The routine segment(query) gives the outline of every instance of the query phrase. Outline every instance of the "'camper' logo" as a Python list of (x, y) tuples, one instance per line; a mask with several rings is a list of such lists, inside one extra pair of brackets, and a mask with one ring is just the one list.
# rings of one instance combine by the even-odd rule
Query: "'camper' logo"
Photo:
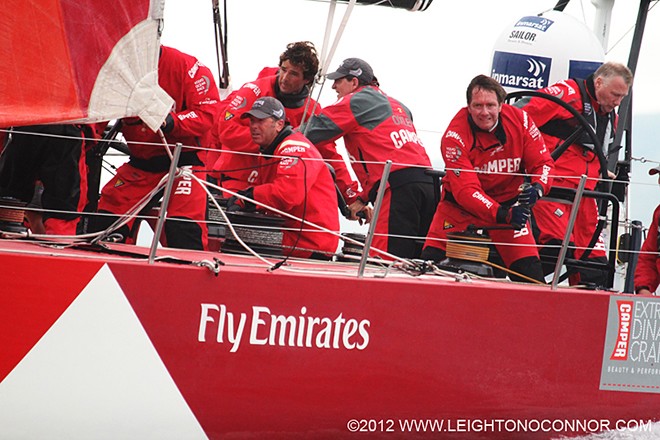
[(617, 308), (619, 321), (618, 322), (618, 329), (616, 341), (610, 360), (627, 360), (630, 340), (631, 326), (633, 307), (633, 301), (617, 301)]

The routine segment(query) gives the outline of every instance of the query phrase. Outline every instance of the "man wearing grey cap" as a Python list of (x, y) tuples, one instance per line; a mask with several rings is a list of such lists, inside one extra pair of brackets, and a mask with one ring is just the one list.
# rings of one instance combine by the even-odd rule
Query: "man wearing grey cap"
[[(643, 244), (639, 255), (634, 277), (634, 289), (635, 293), (649, 295), (654, 294), (660, 282), (660, 206), (657, 206), (653, 214), (652, 223), (648, 230), (648, 234)], [(649, 175), (658, 175), (658, 182), (660, 185), (660, 165), (649, 170)]]
[[(358, 212), (364, 211), (370, 221), (371, 213), (367, 204), (374, 201), (386, 161), (390, 159), (393, 163), (381, 207), (372, 244), (376, 248), (404, 258), (418, 258), (421, 252), (422, 245), (435, 211), (435, 201), (433, 179), (424, 171), (432, 166), (414, 126), (410, 110), (400, 102), (388, 96), (380, 90), (372, 68), (367, 62), (358, 58), (345, 59), (335, 72), (329, 73), (326, 77), (334, 81), (332, 88), (338, 93), (338, 101), (322, 110), (320, 114), (313, 117), (301, 129), (327, 160), (332, 160), (338, 177), (337, 181), (349, 204), (353, 220)], [(342, 136), (352, 162), (352, 167), (362, 187), (362, 192), (358, 193), (351, 187), (341, 187), (342, 177), (348, 173), (332, 143)]]
[[(249, 111), (242, 114), (241, 118), (249, 118), (250, 133), (253, 142), (260, 146), (259, 166), (260, 170), (254, 185), (237, 193), (242, 197), (232, 196), (228, 201), (227, 210), (231, 212), (240, 210), (253, 211), (257, 208), (251, 200), (287, 213), (338, 234), (339, 226), (336, 191), (332, 177), (319, 152), (302, 133), (296, 132), (285, 122), (285, 109), (280, 101), (272, 97), (263, 97), (256, 100)], [(306, 258), (329, 259), (336, 250), (338, 243), (338, 236), (297, 220), (286, 218), (284, 225), (283, 244), (285, 255)], [(268, 211), (260, 206), (259, 210)]]

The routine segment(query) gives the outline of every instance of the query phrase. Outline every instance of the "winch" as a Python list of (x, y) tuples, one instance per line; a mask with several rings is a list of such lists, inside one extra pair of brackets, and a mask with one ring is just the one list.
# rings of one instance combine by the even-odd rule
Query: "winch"
[[(282, 256), (282, 246), (284, 218), (277, 216), (269, 215), (258, 212), (246, 212), (240, 211), (226, 212), (227, 199), (218, 194), (214, 194), (217, 203), (229, 220), (235, 232), (242, 241), (257, 253), (274, 256)], [(214, 203), (209, 202), (207, 216), (209, 222), (209, 247), (215, 250), (232, 253), (246, 253), (245, 249), (236, 239), (227, 224), (225, 218)]]
[(23, 222), (24, 220), (26, 203), (17, 199), (10, 197), (0, 197), (0, 231), (19, 233), (23, 233), (27, 232), (27, 228), (25, 227)]
[(469, 228), (465, 231), (448, 233), (447, 236), (446, 259), (439, 263), (442, 268), (454, 271), (463, 271), (486, 277), (494, 277), (493, 268), (487, 263), (489, 258), (490, 248), (492, 242), (490, 238), (483, 234), (479, 233), (476, 229)]

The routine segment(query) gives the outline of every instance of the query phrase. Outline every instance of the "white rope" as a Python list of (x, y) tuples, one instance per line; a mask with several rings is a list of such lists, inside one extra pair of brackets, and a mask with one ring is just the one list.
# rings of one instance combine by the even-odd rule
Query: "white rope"
[[(365, 244), (348, 237), (342, 236), (341, 233), (331, 230), (312, 222), (295, 216), (289, 213), (280, 210), (276, 208), (249, 198), (243, 195), (223, 187), (202, 180), (193, 175), (192, 177), (203, 186), (208, 186), (220, 190), (261, 207), (269, 211), (291, 219), (312, 227), (323, 232), (331, 234), (343, 240), (362, 246)], [(403, 262), (408, 261), (399, 257), (377, 248), (372, 247), (373, 250), (391, 259)], [(217, 203), (207, 189), (205, 189), (213, 201), (217, 207)], [(225, 213), (221, 211), (224, 219), (230, 224)], [(183, 172), (187, 174), (188, 170)]]

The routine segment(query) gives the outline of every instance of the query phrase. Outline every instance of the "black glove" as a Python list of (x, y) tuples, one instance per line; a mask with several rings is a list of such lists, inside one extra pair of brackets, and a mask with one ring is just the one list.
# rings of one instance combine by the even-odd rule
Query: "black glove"
[[(256, 211), (256, 205), (249, 201), (241, 199), (236, 196), (231, 196), (227, 202), (227, 212), (235, 212), (239, 211), (248, 212), (252, 212)], [(241, 195), (250, 199), (254, 199), (254, 189), (255, 188), (251, 187), (244, 190), (237, 191), (237, 193)]]
[(520, 205), (515, 205), (511, 207), (500, 206), (497, 213), (497, 223), (511, 224), (515, 230), (521, 230), (526, 224), (530, 217), (531, 212), (528, 206)]
[(172, 115), (171, 113), (167, 115), (167, 116), (160, 129), (164, 132), (162, 133), (167, 133), (171, 132), (174, 127), (174, 120)]
[(543, 196), (543, 187), (537, 182), (530, 184), (524, 183), (526, 184), (521, 185), (521, 191), (517, 199), (518, 203), (521, 205), (525, 205), (529, 207), (533, 207), (538, 200)]

